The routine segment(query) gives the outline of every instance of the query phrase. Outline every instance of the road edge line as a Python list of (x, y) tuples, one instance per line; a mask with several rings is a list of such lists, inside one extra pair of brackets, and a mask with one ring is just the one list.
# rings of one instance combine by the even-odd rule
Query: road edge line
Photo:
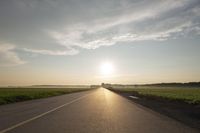
[(5, 129), (1, 130), (0, 133), (5, 133), (16, 128), (21, 126), (32, 121), (42, 117), (59, 109), (63, 107), (71, 104), (84, 98), (89, 95), (90, 95), (92, 94), (87, 94), (83, 96), (69, 102), (59, 106), (48, 111), (36, 116), (21, 122)]

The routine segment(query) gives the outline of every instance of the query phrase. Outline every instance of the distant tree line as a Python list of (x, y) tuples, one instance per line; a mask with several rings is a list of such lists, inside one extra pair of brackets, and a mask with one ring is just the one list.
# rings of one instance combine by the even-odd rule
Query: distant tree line
[(178, 86), (183, 87), (181, 86), (194, 87), (200, 87), (200, 82), (190, 82), (186, 83), (163, 83), (149, 84), (145, 84), (145, 86), (154, 86), (163, 87), (161, 86), (166, 87), (173, 87), (177, 86), (178, 88)]

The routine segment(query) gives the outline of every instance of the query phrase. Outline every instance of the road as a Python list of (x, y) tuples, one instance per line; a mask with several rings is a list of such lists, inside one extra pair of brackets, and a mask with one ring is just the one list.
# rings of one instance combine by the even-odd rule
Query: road
[(157, 113), (149, 109), (139, 105), (123, 97), (108, 90), (103, 88), (99, 88), (94, 90), (70, 94), (48, 98), (29, 101), (6, 105), (0, 106), (0, 133), (67, 133), (197, 133), (198, 131), (163, 115)]

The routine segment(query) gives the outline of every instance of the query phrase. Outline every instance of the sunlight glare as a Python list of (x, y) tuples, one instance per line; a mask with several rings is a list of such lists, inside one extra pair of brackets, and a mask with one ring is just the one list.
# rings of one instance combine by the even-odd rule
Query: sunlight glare
[(100, 67), (101, 73), (103, 75), (111, 75), (113, 73), (114, 69), (113, 64), (110, 62), (106, 62), (102, 63)]

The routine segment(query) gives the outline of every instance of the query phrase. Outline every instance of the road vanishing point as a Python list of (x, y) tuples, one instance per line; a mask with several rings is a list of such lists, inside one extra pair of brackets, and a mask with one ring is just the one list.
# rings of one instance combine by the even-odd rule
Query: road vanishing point
[(44, 99), (40, 99), (28, 101), (5, 105), (0, 106), (0, 133), (198, 133), (198, 131), (179, 122), (166, 116), (160, 114), (140, 105), (133, 102), (111, 91), (101, 87), (101, 88), (96, 89), (88, 91), (69, 94)]

